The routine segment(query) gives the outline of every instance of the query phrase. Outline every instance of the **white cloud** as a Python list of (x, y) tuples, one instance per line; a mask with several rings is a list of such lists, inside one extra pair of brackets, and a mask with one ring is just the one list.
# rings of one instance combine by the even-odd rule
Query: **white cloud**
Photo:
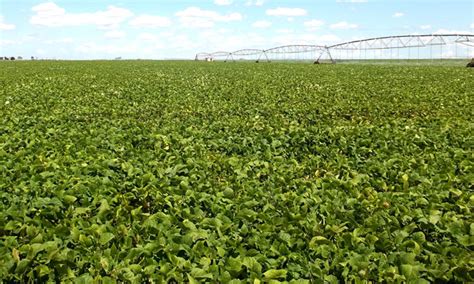
[(188, 8), (182, 11), (177, 12), (175, 16), (182, 17), (192, 17), (207, 18), (214, 21), (232, 21), (241, 20), (242, 18), (241, 14), (237, 13), (233, 13), (225, 15), (221, 15), (218, 13), (214, 11), (203, 10), (199, 8), (195, 7), (188, 7)]
[(39, 48), (35, 50), (35, 53), (39, 55), (45, 55), (46, 53), (46, 51), (44, 49), (40, 48)]
[(336, 2), (341, 3), (366, 3), (369, 1), (367, 0), (336, 0)]
[(269, 21), (261, 20), (262, 21), (257, 21), (252, 24), (253, 27), (258, 28), (268, 28), (273, 24)]
[[(204, 38), (198, 42), (190, 38), (190, 36), (186, 34), (173, 34), (167, 38), (167, 45), (169, 45), (173, 50), (178, 51), (189, 50), (193, 52), (193, 53), (198, 49), (200, 42), (204, 42)], [(222, 38), (217, 38), (213, 40), (222, 40)]]
[(310, 44), (317, 45), (334, 44), (339, 42), (342, 40), (338, 36), (330, 34), (324, 35), (319, 36), (312, 33), (305, 33), (299, 34), (292, 33), (286, 34), (279, 35), (273, 38), (273, 42), (274, 46), (280, 45), (299, 44)]
[(403, 17), (405, 14), (401, 12), (397, 12), (393, 14), (392, 17), (396, 18)]
[(5, 30), (11, 30), (15, 29), (15, 25), (11, 24), (8, 24), (4, 22), (3, 16), (0, 16), (0, 31)]
[(168, 46), (170, 45), (165, 44), (165, 43), (170, 40), (167, 39), (172, 35), (168, 35), (165, 33), (156, 34), (148, 33), (140, 33), (136, 38), (142, 47), (151, 47), (157, 49), (162, 49)]
[(32, 11), (36, 12), (36, 13), (46, 17), (47, 16), (51, 16), (51, 17), (63, 15), (65, 14), (65, 9), (62, 8), (56, 5), (55, 3), (51, 2), (46, 2), (32, 7)]
[(46, 40), (45, 43), (48, 44), (69, 44), (74, 42), (74, 40), (70, 37), (66, 37), (68, 38), (63, 38), (50, 40)]
[(46, 2), (32, 7), (32, 11), (36, 13), (30, 18), (30, 24), (51, 27), (77, 26), (84, 25), (95, 25), (101, 28), (116, 28), (121, 23), (133, 15), (133, 13), (126, 9), (113, 6), (108, 6), (105, 11), (98, 11), (90, 13), (67, 13), (66, 10), (51, 2)]
[(189, 7), (184, 10), (180, 11), (175, 14), (179, 19), (182, 24), (187, 27), (204, 28), (209, 28), (214, 26), (215, 22), (222, 22), (239, 21), (242, 19), (242, 15), (239, 13), (234, 13), (226, 14), (222, 15), (214, 11), (204, 10), (197, 7)]
[(291, 29), (280, 29), (276, 30), (277, 33), (286, 34), (295, 32)]
[(109, 31), (104, 34), (105, 37), (111, 39), (117, 39), (124, 38), (126, 36), (125, 32), (121, 31), (114, 30), (110, 31)]
[(223, 6), (232, 4), (233, 1), (231, 0), (214, 0), (214, 4)]
[(13, 45), (17, 44), (17, 42), (12, 40), (6, 40), (0, 39), (0, 46)]
[(283, 16), (288, 17), (303, 16), (307, 15), (307, 11), (305, 9), (299, 8), (292, 8), (282, 7), (278, 7), (278, 8), (266, 10), (266, 14), (270, 16)]
[(145, 15), (140, 15), (136, 17), (129, 21), (129, 25), (136, 27), (156, 28), (163, 27), (167, 27), (171, 25), (171, 21), (169, 18), (160, 16), (149, 15), (143, 14)]
[(181, 24), (185, 27), (192, 28), (210, 28), (214, 27), (215, 23), (215, 22), (209, 19), (196, 17), (182, 17), (184, 18), (180, 18), (180, 20)]
[[(23, 35), (18, 38), (14, 39), (16, 40), (11, 40), (7, 39), (3, 40), (1, 38), (1, 33), (0, 36), (0, 45), (5, 45), (3, 46), (10, 45), (24, 45), (31, 44), (32, 42), (36, 43), (41, 39), (39, 38), (38, 38), (36, 34), (29, 34)], [(1, 53), (0, 55), (1, 57)]]
[(471, 29), (474, 29), (474, 24), (473, 22), (470, 26)]
[(431, 29), (431, 25), (422, 25), (421, 24), (420, 29), (425, 30)]
[(443, 29), (439, 29), (432, 34), (470, 34), (471, 32), (464, 30), (455, 30)]
[(343, 21), (330, 25), (331, 30), (332, 29), (354, 29), (358, 28), (358, 25), (356, 24), (349, 23), (345, 21)]
[(311, 31), (314, 30), (321, 28), (324, 24), (324, 21), (315, 19), (307, 21), (304, 22), (304, 26), (309, 30)]
[(156, 41), (160, 38), (155, 34), (149, 33), (140, 33), (137, 37), (138, 40), (141, 41)]
[(261, 6), (263, 5), (265, 1), (263, 0), (249, 0), (244, 4), (247, 6)]
[(102, 45), (98, 44), (91, 42), (93, 43), (87, 43), (77, 46), (75, 49), (76, 52), (91, 55), (95, 57), (99, 54), (112, 54), (118, 56), (125, 54), (136, 53), (139, 49), (136, 44), (133, 43), (128, 45), (122, 45), (110, 44)]
[(335, 44), (341, 42), (341, 38), (338, 37), (338, 36), (331, 34), (325, 34), (327, 35), (317, 36), (316, 39), (316, 44)]
[(198, 50), (209, 51), (214, 51), (218, 50), (229, 51), (234, 51), (239, 49), (248, 48), (264, 48), (268, 45), (268, 41), (261, 34), (253, 32), (245, 33), (235, 33), (233, 34), (223, 33), (213, 30), (209, 30), (198, 33), (197, 36), (201, 39), (198, 44), (199, 46)]

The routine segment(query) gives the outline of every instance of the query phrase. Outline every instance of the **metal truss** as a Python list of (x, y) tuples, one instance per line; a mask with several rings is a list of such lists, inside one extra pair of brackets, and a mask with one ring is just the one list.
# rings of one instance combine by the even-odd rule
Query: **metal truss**
[[(291, 55), (298, 54), (306, 54), (311, 56), (313, 60), (316, 58), (320, 59), (324, 54), (328, 54), (332, 61), (330, 54), (326, 46), (316, 45), (283, 45), (285, 46), (280, 46), (264, 50), (264, 52), (268, 60), (268, 56), (275, 55), (287, 54)], [(309, 59), (305, 57), (304, 59)], [(285, 57), (281, 59), (286, 59)]]
[(232, 55), (239, 56), (259, 55), (266, 51), (259, 49), (240, 49), (242, 50), (235, 51), (231, 53)]
[[(310, 56), (312, 60), (316, 60), (316, 62), (323, 58), (328, 58), (331, 62), (335, 62), (331, 53), (343, 51), (349, 52), (358, 51), (393, 50), (439, 46), (452, 44), (457, 45), (463, 45), (469, 48), (474, 47), (474, 34), (425, 34), (421, 35), (402, 35), (379, 37), (350, 41), (327, 46), (325, 45), (287, 45), (275, 47), (268, 49), (243, 49), (232, 52), (221, 51), (210, 53), (203, 52), (196, 54), (195, 60), (230, 60), (250, 58), (254, 59), (258, 62), (263, 59), (269, 62), (271, 58), (282, 59), (287, 59), (281, 56), (287, 55), (293, 59), (299, 59), (294, 57), (299, 54), (306, 54)], [(308, 57), (303, 58), (308, 60)]]
[(224, 58), (225, 58), (226, 61), (231, 54), (230, 52), (222, 51), (219, 51), (210, 53), (203, 52), (196, 54), (195, 59), (196, 60), (202, 60), (211, 61)]
[(301, 53), (308, 52), (321, 51), (326, 49), (326, 47), (325, 46), (313, 45), (287, 45), (283, 46), (280, 46), (268, 49), (263, 52), (270, 53), (286, 53), (284, 54), (291, 53)]
[(474, 42), (474, 35), (468, 34), (426, 34), (424, 35), (405, 35), (381, 37), (372, 38), (360, 40), (351, 41), (328, 46), (329, 50), (363, 50), (386, 49), (408, 48), (417, 47), (424, 47), (438, 45), (445, 45), (451, 43), (468, 44), (472, 45)]
[(233, 52), (228, 55), (230, 56), (226, 59), (230, 59), (234, 61), (235, 61), (235, 58), (240, 59), (246, 59), (250, 58), (255, 59), (258, 61), (260, 58), (265, 52), (264, 50), (258, 49), (242, 49)]

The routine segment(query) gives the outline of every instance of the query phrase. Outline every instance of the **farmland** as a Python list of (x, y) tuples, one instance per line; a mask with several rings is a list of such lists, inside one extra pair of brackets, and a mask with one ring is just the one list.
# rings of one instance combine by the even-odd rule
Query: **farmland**
[(128, 281), (139, 283), (148, 280), (179, 282), (282, 281), (308, 283), (347, 281), (458, 281), (474, 281), (473, 167), (474, 161), (474, 72), (460, 66), (348, 65), (272, 64), (132, 61), (38, 62), (0, 62), (0, 278), (5, 281), (52, 280), (77, 283)]

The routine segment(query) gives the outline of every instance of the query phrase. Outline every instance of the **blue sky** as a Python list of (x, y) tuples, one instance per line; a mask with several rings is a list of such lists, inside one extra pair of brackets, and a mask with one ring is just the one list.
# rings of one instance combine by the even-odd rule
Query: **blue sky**
[(288, 44), (328, 44), (370, 37), (402, 34), (447, 33), (455, 32), (474, 33), (474, 1), (435, 1), (419, 0), (415, 1), (401, 0), (333, 0), (329, 1), (309, 0), (284, 1), (262, 0), (208, 0), (204, 1), (126, 0), (60, 0), (52, 1), (30, 0), (0, 0), (0, 56), (15, 56), (47, 58), (82, 59), (111, 58), (115, 57), (164, 59), (169, 58), (192, 58), (196, 52), (222, 50), (231, 51), (243, 48), (267, 48)]

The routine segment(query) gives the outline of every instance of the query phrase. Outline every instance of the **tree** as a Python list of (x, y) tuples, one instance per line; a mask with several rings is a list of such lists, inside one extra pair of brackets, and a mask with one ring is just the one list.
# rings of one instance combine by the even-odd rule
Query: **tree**
[(472, 58), (470, 62), (465, 66), (467, 67), (474, 67), (474, 58)]

